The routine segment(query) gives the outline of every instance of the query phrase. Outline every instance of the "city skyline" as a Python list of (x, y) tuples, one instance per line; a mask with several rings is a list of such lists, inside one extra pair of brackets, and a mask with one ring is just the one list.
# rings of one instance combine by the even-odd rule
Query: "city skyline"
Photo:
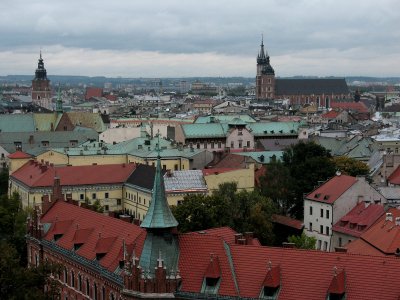
[(385, 0), (377, 5), (375, 1), (317, 1), (313, 0), (293, 1), (260, 1), (256, 0), (243, 2), (221, 1), (158, 1), (132, 3), (128, 1), (90, 1), (80, 2), (73, 0), (64, 3), (42, 0), (33, 2), (27, 1), (4, 0), (0, 17), (0, 30), (2, 41), (0, 48), (0, 75), (33, 74), (41, 49), (48, 74), (121, 77), (152, 77), (231, 76), (256, 77), (256, 58), (263, 33), (264, 42), (277, 76), (398, 76), (400, 67), (400, 46), (397, 42), (400, 35), (398, 23), (400, 16), (395, 0)]

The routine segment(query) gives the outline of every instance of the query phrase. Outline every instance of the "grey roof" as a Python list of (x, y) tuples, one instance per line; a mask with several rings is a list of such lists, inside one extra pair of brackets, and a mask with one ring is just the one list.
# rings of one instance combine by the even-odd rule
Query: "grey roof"
[(296, 138), (290, 138), (286, 139), (260, 139), (259, 142), (263, 148), (267, 151), (282, 151), (291, 146), (297, 144), (300, 140)]
[(2, 133), (5, 132), (31, 132), (35, 131), (35, 123), (34, 119), (33, 114), (2, 114), (4, 115), (0, 115), (0, 130)]
[[(89, 139), (98, 139), (98, 132), (92, 130), (82, 132), (64, 131), (55, 132), (57, 131), (45, 132), (0, 132), (0, 144), (8, 153), (12, 153), (16, 151), (16, 143), (21, 143), (22, 151), (34, 155), (36, 155), (52, 148), (61, 148), (70, 146), (71, 141), (77, 141), (77, 144), (83, 143)], [(43, 143), (46, 142), (46, 145)]]
[(378, 187), (377, 190), (388, 200), (400, 200), (400, 187)]
[(180, 171), (173, 171), (170, 173), (167, 172), (164, 176), (165, 191), (170, 192), (189, 191), (187, 190), (196, 191), (206, 191), (207, 187), (203, 176), (203, 172), (200, 170), (184, 170)]
[(331, 79), (333, 78), (323, 79), (286, 79), (277, 78), (275, 81), (276, 95), (302, 95), (323, 94), (327, 95), (336, 94), (349, 94), (349, 89), (346, 82), (344, 78), (338, 79), (340, 78)]

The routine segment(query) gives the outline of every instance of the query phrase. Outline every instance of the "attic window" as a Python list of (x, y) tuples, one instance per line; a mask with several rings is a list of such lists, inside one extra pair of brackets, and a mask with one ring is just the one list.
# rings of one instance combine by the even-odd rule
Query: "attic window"
[(54, 234), (54, 241), (58, 241), (63, 235), (64, 234)]
[(324, 200), (328, 200), (330, 197), (330, 195), (325, 195), (324, 198)]
[(345, 297), (345, 293), (341, 294), (330, 293), (328, 297), (328, 300), (343, 300), (347, 297)]
[(263, 299), (276, 299), (277, 295), (278, 295), (279, 289), (281, 287), (269, 287), (265, 286), (263, 289), (263, 291), (261, 297)]
[(84, 244), (82, 243), (75, 243), (74, 246), (74, 251), (78, 251), (81, 246)]
[(316, 193), (314, 197), (318, 199), (321, 195), (320, 193)]
[(96, 260), (99, 261), (107, 254), (105, 253), (96, 253)]

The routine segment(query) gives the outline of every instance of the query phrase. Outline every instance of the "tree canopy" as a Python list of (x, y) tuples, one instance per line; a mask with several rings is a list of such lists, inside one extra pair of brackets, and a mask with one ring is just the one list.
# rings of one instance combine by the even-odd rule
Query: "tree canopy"
[(304, 232), (300, 235), (302, 236), (294, 236), (296, 235), (290, 236), (287, 241), (294, 244), (296, 248), (303, 249), (315, 249), (316, 242), (316, 238), (314, 237), (308, 237)]
[[(56, 281), (51, 279), (50, 274), (57, 271), (59, 266), (42, 262), (39, 266), (35, 267), (27, 268), (27, 256), (25, 236), (26, 234), (26, 222), (27, 212), (22, 209), (21, 202), (18, 194), (14, 193), (11, 197), (4, 195), (0, 196), (0, 253), (3, 253), (0, 257), (0, 299), (59, 299), (60, 289)], [(45, 294), (44, 290), (44, 286), (51, 287)]]
[(370, 171), (369, 166), (365, 163), (356, 159), (347, 157), (348, 156), (340, 156), (336, 157), (333, 157), (332, 159), (336, 166), (337, 170), (338, 170), (342, 173), (351, 176), (368, 176), (368, 175)]
[(331, 177), (335, 174), (336, 168), (335, 163), (332, 161), (330, 153), (323, 147), (313, 142), (300, 142), (291, 146), (284, 151), (282, 162), (273, 162), (267, 168), (267, 173), (261, 181), (261, 190), (263, 194), (271, 198), (278, 206), (281, 213), (294, 216), (300, 219), (303, 217), (303, 194), (310, 192), (317, 186), (319, 181), (324, 181)]
[(179, 224), (179, 228), (181, 232), (186, 232), (202, 230), (217, 227), (228, 226), (239, 232), (253, 232), (262, 244), (272, 244), (274, 236), (271, 220), (271, 216), (275, 211), (275, 207), (271, 200), (262, 195), (258, 191), (251, 192), (243, 191), (237, 192), (237, 187), (235, 183), (226, 183), (219, 186), (219, 189), (210, 196), (202, 195), (191, 195), (185, 196), (183, 203), (172, 208), (173, 213)]

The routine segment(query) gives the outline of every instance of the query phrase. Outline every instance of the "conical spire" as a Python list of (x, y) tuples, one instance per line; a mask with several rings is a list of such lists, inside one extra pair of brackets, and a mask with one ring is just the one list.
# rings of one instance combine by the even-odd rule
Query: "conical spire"
[(152, 193), (152, 197), (150, 206), (144, 219), (140, 226), (143, 228), (154, 229), (173, 228), (178, 226), (178, 223), (174, 217), (170, 209), (166, 199), (164, 182), (163, 177), (161, 170), (160, 144), (159, 135), (158, 133), (158, 141), (157, 150), (158, 154), (155, 178)]
[(62, 102), (63, 104), (61, 97), (61, 91), (60, 86), (59, 84), (58, 89), (56, 105), (56, 111), (57, 113), (61, 113), (62, 115), (63, 111), (63, 106)]
[(267, 61), (267, 56), (265, 51), (264, 49), (263, 36), (262, 34), (262, 38), (260, 47), (260, 51), (257, 57), (257, 63), (260, 64), (265, 64)]

